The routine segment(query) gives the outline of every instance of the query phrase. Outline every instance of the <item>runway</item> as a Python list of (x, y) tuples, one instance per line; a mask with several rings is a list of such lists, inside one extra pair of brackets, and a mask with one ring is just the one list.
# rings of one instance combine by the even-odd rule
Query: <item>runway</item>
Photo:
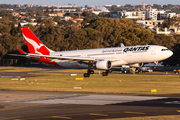
[(7, 119), (12, 120), (10, 119), (21, 120), (44, 120), (57, 119), (68, 120), (66, 119), (81, 120), (110, 119), (120, 118), (135, 117), (151, 116), (174, 115), (180, 115), (180, 95), (176, 94), (177, 95), (157, 95), (155, 96), (151, 95), (147, 96), (143, 95), (133, 95), (111, 94), (105, 94), (83, 93), (59, 92), (41, 92), (19, 91), (0, 91), (0, 119)]
[[(93, 93), (71, 92), (44, 92), (22, 91), (4, 91), (0, 87), (0, 120), (45, 120), (60, 119), (65, 120), (69, 119), (78, 120), (87, 120), (110, 119), (114, 119), (134, 117), (161, 116), (168, 115), (180, 115), (180, 94), (168, 95), (146, 95), (124, 94), (97, 94)], [(14, 78), (15, 75), (17, 78), (24, 77), (34, 77), (40, 75), (34, 75), (28, 74), (28, 71), (16, 72), (11, 71), (7, 72), (0, 72), (1, 78)], [(40, 73), (47, 70), (39, 71), (31, 71), (31, 72)], [(67, 72), (63, 72), (63, 74), (70, 74), (68, 71)], [(56, 69), (52, 69), (50, 70), (56, 72)], [(168, 75), (175, 75), (172, 73), (168, 73)], [(120, 74), (116, 72), (112, 74)], [(159, 73), (164, 75), (165, 73)], [(151, 74), (156, 74), (155, 72)], [(178, 74), (174, 76), (179, 76)], [(147, 75), (146, 74), (141, 75)]]

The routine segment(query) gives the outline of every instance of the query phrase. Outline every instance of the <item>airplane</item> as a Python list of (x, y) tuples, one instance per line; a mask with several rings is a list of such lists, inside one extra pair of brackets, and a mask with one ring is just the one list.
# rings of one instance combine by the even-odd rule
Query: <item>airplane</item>
[(94, 74), (94, 69), (105, 70), (105, 72), (102, 72), (102, 76), (108, 76), (108, 74), (112, 72), (111, 68), (113, 67), (130, 64), (133, 65), (140, 65), (144, 63), (147, 63), (159, 61), (166, 59), (172, 56), (173, 52), (171, 51), (167, 48), (163, 46), (155, 45), (144, 45), (130, 46), (114, 47), (110, 48), (88, 49), (81, 50), (59, 51), (55, 51), (51, 50), (43, 44), (33, 32), (27, 27), (23, 28), (21, 28), (22, 33), (25, 40), (30, 53), (27, 53), (19, 49), (17, 50), (21, 53), (19, 54), (9, 54), (15, 56), (20, 56), (38, 60), (39, 61), (59, 66), (66, 67), (83, 67), (87, 68), (87, 73), (84, 73), (83, 77), (88, 77), (91, 75), (89, 74)]

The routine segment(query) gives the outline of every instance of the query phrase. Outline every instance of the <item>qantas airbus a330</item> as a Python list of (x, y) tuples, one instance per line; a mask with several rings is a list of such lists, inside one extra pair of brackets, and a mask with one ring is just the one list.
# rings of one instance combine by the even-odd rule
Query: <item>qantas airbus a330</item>
[(18, 49), (21, 54), (10, 54), (13, 55), (18, 56), (22, 56), (38, 60), (39, 61), (47, 63), (64, 67), (76, 67), (78, 66), (83, 67), (87, 67), (87, 73), (84, 73), (84, 77), (88, 77), (91, 75), (89, 74), (94, 74), (94, 70), (92, 69), (99, 69), (104, 70), (106, 71), (102, 73), (103, 76), (107, 76), (110, 71), (111, 73), (111, 68), (117, 66), (129, 64), (132, 65), (137, 65), (137, 64), (153, 62), (160, 61), (168, 58), (174, 53), (165, 47), (156, 45), (148, 45), (128, 46), (108, 48), (92, 49), (79, 50), (65, 51), (60, 51), (56, 52), (51, 50), (44, 45), (29, 28), (21, 28), (22, 32), (30, 53), (27, 53), (19, 49)]

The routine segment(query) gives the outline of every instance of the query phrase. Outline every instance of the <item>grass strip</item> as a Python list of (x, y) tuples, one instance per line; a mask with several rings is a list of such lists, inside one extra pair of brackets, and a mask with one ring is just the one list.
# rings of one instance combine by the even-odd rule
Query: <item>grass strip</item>
[[(11, 90), (21, 90), (42, 91), (59, 91), (78, 92), (76, 91), (84, 92), (105, 93), (113, 93), (134, 94), (165, 94), (180, 93), (180, 88), (179, 90), (180, 82), (180, 76), (176, 75), (153, 75), (131, 74), (111, 74), (106, 77), (101, 76), (103, 75), (96, 74), (92, 75), (88, 78), (84, 78), (83, 80), (79, 81), (76, 80), (76, 78), (83, 78), (83, 74), (78, 74), (77, 76), (73, 76), (73, 77), (68, 74), (60, 73), (50, 73), (46, 71), (42, 71), (39, 73), (31, 73), (31, 69), (28, 74), (35, 75), (42, 75), (44, 76), (34, 77), (30, 77), (24, 78), (26, 79), (22, 81), (18, 80), (15, 81), (10, 78), (0, 78), (0, 89)], [(153, 93), (151, 93), (152, 88), (157, 90), (157, 92)], [(75, 87), (80, 87), (83, 89), (72, 89)], [(70, 70), (74, 73), (75, 73), (79, 70)], [(87, 71), (85, 70), (84, 70), (85, 73)], [(79, 71), (83, 72), (83, 70)]]

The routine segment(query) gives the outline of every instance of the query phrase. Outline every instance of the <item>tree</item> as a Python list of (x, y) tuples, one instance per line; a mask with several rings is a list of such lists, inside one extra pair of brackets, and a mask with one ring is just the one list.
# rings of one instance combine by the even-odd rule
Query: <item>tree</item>
[(117, 5), (112, 5), (111, 10), (113, 11), (117, 11), (117, 7), (118, 9)]
[(94, 18), (85, 18), (81, 24), (84, 25), (88, 23), (92, 23), (94, 20)]
[(176, 17), (172, 17), (172, 18), (169, 17), (165, 19), (162, 24), (158, 25), (158, 26), (163, 28), (167, 27), (168, 28), (173, 25), (178, 24), (180, 21), (180, 19)]
[(48, 14), (49, 14), (49, 8), (47, 6), (46, 9), (45, 13)]
[(13, 36), (18, 36), (18, 33), (21, 31), (17, 28), (16, 28), (14, 23), (12, 23), (11, 26), (10, 34)]
[(64, 16), (69, 16), (75, 19), (76, 17), (72, 12), (68, 12), (64, 14), (66, 15)]
[(52, 6), (51, 8), (51, 13), (55, 12), (54, 11), (54, 8)]
[(9, 33), (11, 28), (10, 27), (9, 25), (0, 24), (0, 33), (4, 34), (5, 33)]
[(90, 11), (85, 11), (82, 13), (82, 17), (83, 16), (87, 18), (98, 18), (98, 16)]
[(100, 17), (104, 17), (106, 15), (104, 14), (108, 14), (105, 12), (101, 12), (101, 14), (100, 12), (98, 16)]
[(162, 6), (157, 4), (154, 4), (153, 7), (158, 9), (162, 9)]
[(8, 25), (10, 20), (9, 21), (9, 17), (4, 16), (1, 22), (3, 25)]
[(10, 17), (10, 11), (6, 10), (2, 10), (1, 12), (0, 10), (0, 16), (3, 16)]
[(154, 38), (154, 34), (144, 28), (142, 28), (133, 22), (132, 20), (128, 19), (118, 19), (104, 18), (100, 18), (92, 22), (89, 26), (94, 29), (100, 31), (103, 37), (103, 41), (105, 41), (104, 47), (109, 46), (116, 46), (120, 44), (121, 43), (123, 43), (128, 46), (133, 45), (135, 45), (140, 44), (138, 45), (145, 44), (156, 44), (156, 42)]

